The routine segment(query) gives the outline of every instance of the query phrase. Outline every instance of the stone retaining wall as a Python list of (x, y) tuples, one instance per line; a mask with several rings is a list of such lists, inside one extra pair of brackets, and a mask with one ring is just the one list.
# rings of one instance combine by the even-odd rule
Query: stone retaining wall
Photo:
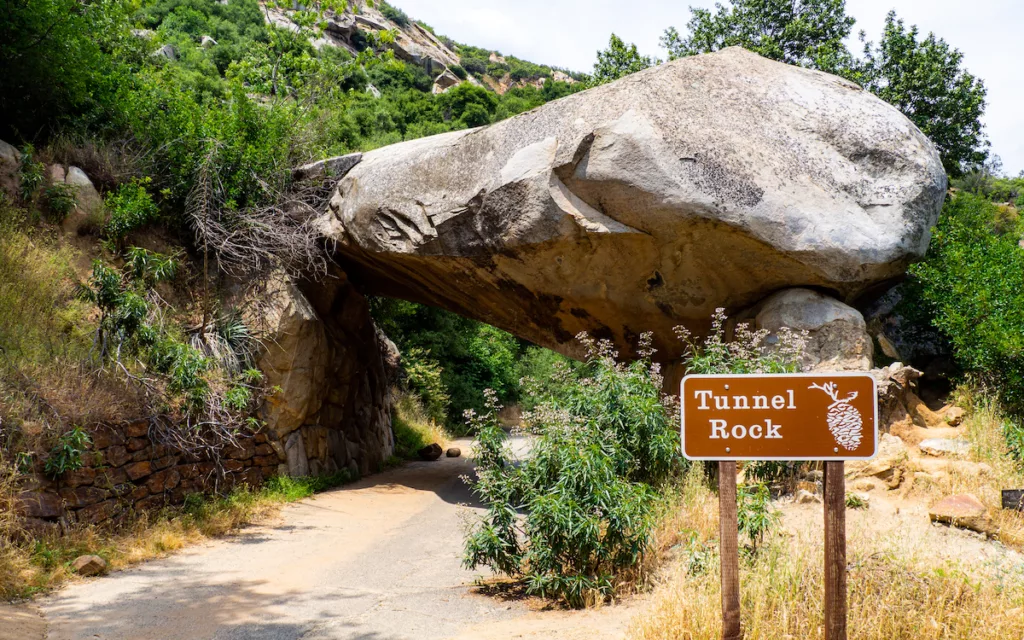
[(257, 486), (278, 472), (278, 466), (284, 459), (284, 448), (270, 442), (264, 433), (240, 437), (238, 446), (223, 450), (219, 460), (190, 457), (159, 442), (152, 421), (144, 420), (120, 425), (99, 425), (86, 429), (93, 441), (83, 456), (84, 467), (53, 479), (45, 475), (42, 461), (38, 462), (20, 494), (21, 509), (27, 528), (38, 532), (59, 531), (71, 524), (96, 524), (135, 512), (148, 511), (183, 503), (187, 495), (226, 489), (241, 484)]

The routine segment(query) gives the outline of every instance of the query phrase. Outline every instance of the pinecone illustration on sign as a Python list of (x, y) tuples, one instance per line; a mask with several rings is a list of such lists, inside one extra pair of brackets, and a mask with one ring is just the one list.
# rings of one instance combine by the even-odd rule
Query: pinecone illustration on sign
[(859, 411), (849, 403), (858, 396), (858, 392), (852, 392), (843, 399), (838, 399), (838, 385), (832, 381), (823, 385), (812, 384), (808, 389), (820, 389), (830, 396), (834, 402), (828, 407), (827, 422), (830, 431), (838, 444), (850, 451), (857, 449), (862, 439), (863, 420)]

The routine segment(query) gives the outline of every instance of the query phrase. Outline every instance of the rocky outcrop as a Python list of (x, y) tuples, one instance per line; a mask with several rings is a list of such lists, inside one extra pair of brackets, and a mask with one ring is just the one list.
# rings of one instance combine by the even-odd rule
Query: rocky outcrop
[(92, 219), (97, 222), (102, 214), (103, 204), (102, 198), (92, 182), (80, 167), (55, 164), (47, 168), (49, 184), (63, 183), (71, 187), (75, 197), (75, 207), (60, 223), (61, 229), (66, 233), (77, 233), (85, 227)]
[(21, 159), (21, 154), (14, 146), (4, 141), (0, 140), (0, 189), (15, 198), (19, 192), (19, 170)]
[(393, 367), (399, 358), (393, 345), (372, 324), (366, 299), (352, 287), (343, 271), (336, 270), (320, 282), (297, 284), (284, 274), (276, 273), (250, 295), (250, 323), (262, 337), (264, 346), (258, 363), (265, 376), (265, 385), (274, 390), (264, 402), (263, 417), (283, 457), (279, 473), (296, 476), (332, 474), (343, 469), (357, 476), (378, 470), (394, 448), (391, 428), (388, 363)]
[(855, 309), (835, 299), (810, 290), (797, 288), (782, 291), (772, 295), (756, 307), (756, 327), (774, 333), (785, 327), (798, 332), (808, 332), (801, 369), (805, 371), (867, 371), (871, 369), (873, 346), (862, 315)]
[(702, 331), (715, 308), (743, 309), (781, 289), (802, 286), (827, 291), (845, 302), (897, 275), (925, 251), (945, 193), (946, 177), (933, 145), (898, 111), (857, 86), (833, 76), (777, 63), (736, 48), (675, 61), (572, 96), (485, 128), (444, 134), (371, 151), (341, 181), (320, 226), (337, 248), (338, 260), (373, 293), (388, 294), (441, 307), (493, 324), (542, 345), (576, 356), (574, 334), (583, 330), (611, 340), (627, 356), (641, 331), (653, 331), (661, 359), (675, 359), (683, 347), (671, 337), (675, 324)]

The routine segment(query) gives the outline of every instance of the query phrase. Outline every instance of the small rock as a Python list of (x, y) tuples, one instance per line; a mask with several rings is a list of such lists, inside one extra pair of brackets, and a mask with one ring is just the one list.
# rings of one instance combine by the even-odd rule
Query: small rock
[(439, 459), (443, 452), (442, 448), (437, 443), (433, 443), (424, 447), (418, 451), (418, 454), (421, 459), (428, 461), (435, 461)]
[(72, 565), (73, 569), (80, 575), (88, 577), (102, 574), (107, 570), (107, 562), (102, 558), (96, 555), (83, 555), (75, 559)]
[(804, 477), (806, 481), (811, 482), (823, 482), (824, 478), (823, 471), (815, 469), (807, 472)]
[(874, 490), (878, 488), (877, 481), (871, 478), (862, 478), (853, 483), (853, 489), (859, 492), (866, 492)]
[(898, 361), (903, 360), (892, 341), (882, 333), (876, 335), (876, 339), (881, 349), (886, 356)]
[(965, 412), (963, 408), (954, 406), (949, 409), (945, 412), (945, 420), (948, 425), (955, 427), (961, 425), (965, 416)]
[(929, 516), (931, 521), (988, 534), (992, 531), (992, 522), (986, 507), (978, 498), (971, 494), (960, 494), (943, 498), (929, 509)]
[(804, 504), (821, 503), (822, 501), (820, 497), (808, 491), (802, 489), (797, 491), (795, 498), (796, 502), (800, 504)]
[(461, 456), (461, 448), (452, 447), (447, 449), (446, 453), (446, 457), (452, 458), (456, 458)]
[(866, 461), (851, 461), (846, 463), (846, 474), (848, 478), (869, 477), (873, 476), (884, 480), (893, 477), (897, 468), (907, 459), (907, 449), (901, 438), (888, 434), (882, 434), (879, 439), (877, 455), (873, 459)]
[(930, 438), (921, 441), (919, 444), (921, 451), (929, 455), (940, 457), (955, 457), (959, 458), (966, 457), (971, 452), (971, 447), (970, 443), (962, 440), (942, 438)]

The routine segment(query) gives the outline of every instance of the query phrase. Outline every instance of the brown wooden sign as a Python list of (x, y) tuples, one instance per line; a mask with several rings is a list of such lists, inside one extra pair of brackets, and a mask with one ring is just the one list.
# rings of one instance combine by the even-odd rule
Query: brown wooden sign
[(877, 408), (875, 379), (868, 373), (830, 373), (826, 374), (718, 375), (691, 375), (684, 378), (681, 389), (683, 454), (690, 460), (849, 460), (873, 458), (877, 448)]

